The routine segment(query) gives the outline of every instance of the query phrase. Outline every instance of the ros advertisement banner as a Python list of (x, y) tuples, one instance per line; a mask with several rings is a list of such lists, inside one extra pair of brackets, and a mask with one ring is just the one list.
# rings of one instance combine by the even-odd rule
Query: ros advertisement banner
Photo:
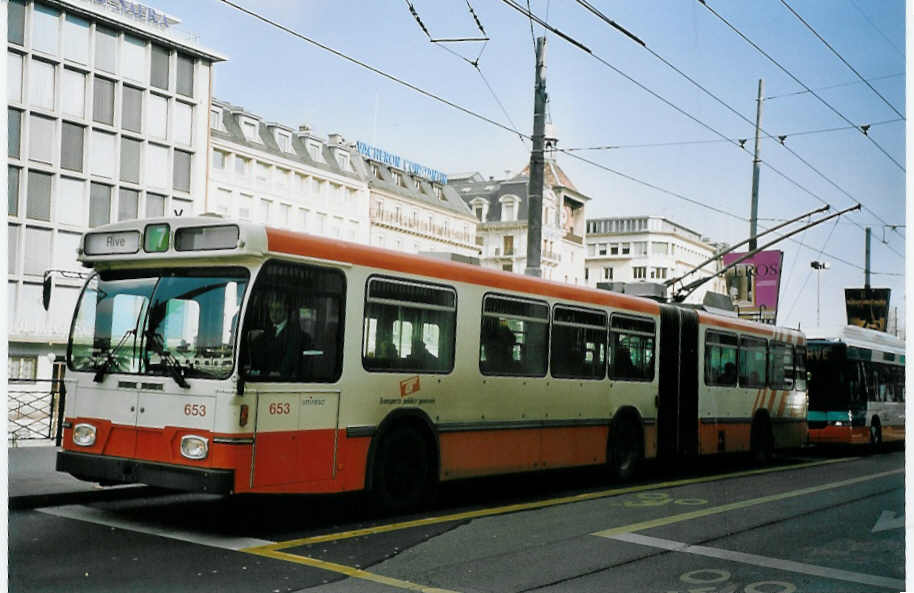
[[(726, 273), (725, 277), (728, 295), (741, 316), (772, 324), (776, 322), (783, 252), (779, 250), (760, 251), (739, 263)], [(743, 257), (746, 253), (730, 253), (723, 256), (723, 265), (727, 266)]]
[(848, 324), (880, 331), (886, 332), (890, 298), (890, 288), (845, 288), (845, 295), (847, 319)]

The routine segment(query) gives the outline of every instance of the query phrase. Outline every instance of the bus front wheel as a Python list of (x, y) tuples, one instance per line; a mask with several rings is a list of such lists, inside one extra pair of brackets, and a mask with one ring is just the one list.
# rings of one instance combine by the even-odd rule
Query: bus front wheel
[(378, 446), (374, 466), (372, 490), (376, 500), (385, 511), (399, 512), (420, 507), (430, 501), (434, 488), (435, 478), (431, 452), (426, 439), (415, 427), (407, 425), (397, 427), (383, 436)]
[(881, 423), (877, 415), (872, 419), (869, 430), (870, 436), (870, 446), (873, 452), (879, 452), (883, 442), (882, 436)]

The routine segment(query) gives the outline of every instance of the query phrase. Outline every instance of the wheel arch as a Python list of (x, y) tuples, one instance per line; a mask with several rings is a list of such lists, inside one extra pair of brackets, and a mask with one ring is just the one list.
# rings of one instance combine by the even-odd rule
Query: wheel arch
[(374, 432), (369, 447), (366, 466), (365, 489), (370, 490), (373, 486), (376, 460), (378, 445), (386, 435), (403, 426), (411, 426), (418, 429), (425, 439), (427, 445), (432, 448), (431, 455), (434, 465), (434, 474), (439, 476), (440, 468), (440, 444), (437, 431), (434, 424), (426, 412), (417, 408), (400, 408), (390, 412), (382, 421)]

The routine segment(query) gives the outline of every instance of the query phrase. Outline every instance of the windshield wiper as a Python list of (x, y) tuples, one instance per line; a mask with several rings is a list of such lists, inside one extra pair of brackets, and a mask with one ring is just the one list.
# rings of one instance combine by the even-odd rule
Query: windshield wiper
[(128, 336), (137, 334), (134, 328), (126, 331), (116, 346), (112, 349), (106, 349), (103, 353), (105, 359), (97, 370), (94, 378), (94, 382), (102, 382), (110, 366), (117, 363), (115, 356), (126, 340)]
[(179, 386), (186, 389), (190, 387), (185, 378), (186, 368), (177, 359), (165, 346), (163, 337), (157, 332), (147, 332), (148, 348), (159, 355), (162, 362), (168, 370), (169, 374)]

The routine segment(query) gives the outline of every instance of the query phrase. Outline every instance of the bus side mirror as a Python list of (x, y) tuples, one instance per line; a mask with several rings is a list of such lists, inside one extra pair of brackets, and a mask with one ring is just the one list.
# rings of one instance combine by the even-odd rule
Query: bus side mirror
[(52, 280), (50, 272), (45, 272), (44, 276), (42, 292), (42, 301), (45, 311), (48, 311), (51, 297), (52, 285)]

